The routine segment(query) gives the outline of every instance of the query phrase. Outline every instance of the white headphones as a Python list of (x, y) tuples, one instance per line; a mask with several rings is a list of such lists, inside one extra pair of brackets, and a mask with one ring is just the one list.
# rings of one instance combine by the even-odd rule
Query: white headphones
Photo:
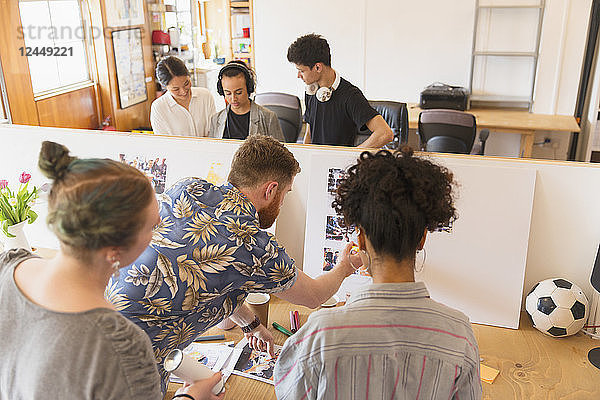
[(338, 88), (341, 80), (340, 76), (334, 70), (335, 76), (334, 82), (331, 87), (319, 87), (318, 83), (316, 82), (306, 86), (305, 90), (308, 95), (315, 95), (317, 99), (321, 102), (327, 102), (332, 97), (333, 91)]

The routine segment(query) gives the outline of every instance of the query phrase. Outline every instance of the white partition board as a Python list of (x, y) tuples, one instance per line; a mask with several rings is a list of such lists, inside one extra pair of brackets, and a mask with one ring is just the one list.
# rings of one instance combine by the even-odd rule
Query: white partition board
[[(119, 160), (119, 154), (126, 154), (128, 158), (145, 157), (149, 159), (166, 158), (167, 170), (165, 186), (169, 187), (178, 180), (185, 177), (194, 176), (205, 178), (217, 183), (225, 182), (233, 155), (240, 143), (236, 141), (196, 140), (192, 138), (112, 133), (93, 131), (17, 126), (0, 127), (0, 142), (2, 147), (10, 145), (11, 156), (0, 158), (0, 175), (5, 179), (12, 180), (14, 184), (20, 171), (29, 171), (32, 175), (32, 184), (39, 185), (48, 181), (37, 168), (37, 160), (42, 141), (47, 140), (58, 142), (68, 147), (73, 155), (84, 158), (89, 157), (109, 158)], [(40, 247), (58, 248), (58, 241), (43, 223), (47, 214), (47, 204), (41, 203), (34, 208), (39, 215), (40, 222), (25, 227), (30, 242)]]
[[(508, 167), (486, 167), (470, 168), (458, 159), (436, 159), (452, 171), (458, 184), (456, 206), (459, 217), (453, 224), (451, 232), (434, 232), (429, 234), (425, 246), (427, 255), (424, 269), (415, 279), (425, 281), (433, 299), (460, 310), (470, 317), (471, 322), (518, 329), (535, 184), (535, 170), (525, 171)], [(326, 234), (326, 225), (335, 213), (331, 207), (332, 197), (327, 192), (330, 168), (344, 169), (356, 161), (356, 153), (312, 154), (307, 207), (304, 261), (304, 271), (312, 277), (322, 274), (325, 261), (324, 248), (333, 248), (337, 244), (343, 247), (343, 241), (330, 240), (333, 236)], [(345, 297), (345, 290), (350, 291), (369, 282), (364, 277), (351, 275), (346, 281), (339, 296)]]
[[(511, 213), (509, 205), (514, 204), (525, 205), (513, 193), (522, 176), (535, 175), (535, 191), (528, 250), (524, 294), (537, 282), (551, 277), (560, 276), (570, 280), (582, 288), (589, 298), (594, 292), (589, 280), (600, 237), (600, 209), (597, 205), (600, 194), (600, 166), (593, 164), (449, 155), (438, 155), (435, 159), (454, 169), (460, 181), (464, 173), (473, 177), (458, 190), (462, 197), (458, 199), (460, 217), (456, 224), (472, 223), (475, 218), (480, 222), (474, 226), (476, 240), (460, 245), (456, 252), (467, 254), (453, 265), (449, 261), (445, 264), (446, 279), (454, 283), (458, 276), (453, 270), (464, 267), (461, 263), (466, 259), (472, 265), (473, 254), (491, 249), (483, 258), (482, 267), (492, 281), (497, 275), (511, 272), (504, 263), (499, 268), (497, 247), (505, 250), (504, 259), (525, 245), (528, 239), (518, 240), (511, 231), (503, 235), (490, 223), (499, 222), (501, 228), (512, 220), (529, 221)], [(28, 126), (0, 125), (0, 149), (4, 150), (0, 162), (0, 179), (9, 179), (13, 185), (21, 171), (32, 172), (32, 183), (38, 185), (45, 182), (37, 168), (37, 157), (41, 140), (53, 140), (67, 145), (75, 155), (117, 158), (119, 153), (156, 157), (160, 154), (168, 160), (167, 187), (184, 176), (207, 176), (210, 172), (226, 178), (231, 159), (240, 142), (235, 141), (153, 136)], [(302, 171), (296, 178), (292, 192), (287, 196), (278, 219), (277, 238), (300, 268), (310, 268), (312, 249), (305, 241), (306, 215), (308, 210), (312, 213), (314, 198), (309, 205), (308, 196), (315, 196), (312, 181), (320, 173), (325, 180), (328, 164), (352, 163), (360, 153), (359, 149), (296, 145), (290, 144), (289, 148), (300, 163)], [(39, 220), (24, 229), (33, 244), (40, 247), (57, 247), (56, 239), (45, 227), (45, 205), (41, 204), (34, 209), (40, 214)], [(473, 307), (496, 296), (500, 302), (510, 295), (498, 284), (499, 294), (494, 291), (478, 296), (472, 295)], [(479, 199), (487, 192), (492, 200), (486, 199), (472, 205), (474, 210), (461, 209), (461, 205), (474, 190)], [(312, 165), (314, 155), (324, 155), (324, 166)], [(516, 170), (514, 180), (490, 171), (510, 171), (510, 176)], [(323, 248), (314, 247), (314, 254), (322, 256)], [(436, 270), (427, 266), (424, 273), (429, 274)], [(428, 265), (435, 255), (428, 251)], [(512, 298), (519, 302), (523, 300), (517, 295)], [(432, 281), (429, 285), (434, 289), (436, 282)], [(472, 291), (479, 285), (467, 288)], [(330, 206), (324, 202), (319, 207)], [(456, 308), (463, 308), (457, 301)], [(466, 234), (465, 240), (472, 239)]]

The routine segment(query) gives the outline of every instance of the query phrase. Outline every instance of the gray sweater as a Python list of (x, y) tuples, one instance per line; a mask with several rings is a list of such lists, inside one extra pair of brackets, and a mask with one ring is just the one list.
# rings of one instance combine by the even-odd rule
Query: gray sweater
[(14, 269), (20, 262), (35, 256), (22, 249), (0, 253), (0, 400), (69, 399), (77, 400), (92, 399), (104, 400), (141, 399), (161, 399), (160, 382), (150, 341), (143, 331), (115, 310), (101, 308), (75, 313), (52, 312), (27, 299), (16, 285), (13, 276)]

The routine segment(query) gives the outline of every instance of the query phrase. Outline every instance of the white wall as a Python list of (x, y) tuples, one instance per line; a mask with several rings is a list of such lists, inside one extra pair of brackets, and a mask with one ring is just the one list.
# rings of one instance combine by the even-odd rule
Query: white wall
[[(254, 0), (256, 67), (259, 79), (258, 92), (278, 91), (296, 94), (303, 100), (303, 84), (296, 77), (295, 69), (286, 59), (287, 49), (294, 39), (306, 33), (316, 32), (327, 38), (332, 49), (332, 66), (361, 89), (369, 99), (385, 99), (406, 102), (418, 102), (420, 91), (427, 85), (436, 81), (468, 86), (473, 35), (475, 0), (446, 1), (442, 0), (409, 1), (405, 0), (333, 0), (329, 1), (307, 0), (300, 2), (289, 0)], [(535, 89), (533, 111), (537, 113), (573, 115), (587, 31), (591, 0), (547, 0), (546, 4)], [(519, 154), (519, 137), (492, 134), (485, 154), (515, 157)], [(551, 137), (559, 147), (534, 148), (534, 156), (564, 159), (568, 148), (568, 135), (555, 135), (543, 132), (535, 140), (540, 143), (546, 137)], [(529, 27), (511, 27), (515, 37), (530, 31)], [(509, 86), (515, 82), (500, 82)]]
[(254, 36), (258, 92), (275, 91), (297, 94), (303, 101), (304, 85), (297, 77), (297, 72), (294, 66), (287, 61), (287, 48), (299, 36), (314, 32), (324, 35), (330, 44), (334, 66), (343, 76), (359, 86), (363, 87), (365, 45), (364, 44), (364, 15), (365, 1), (330, 0), (322, 1), (276, 1), (254, 0)]

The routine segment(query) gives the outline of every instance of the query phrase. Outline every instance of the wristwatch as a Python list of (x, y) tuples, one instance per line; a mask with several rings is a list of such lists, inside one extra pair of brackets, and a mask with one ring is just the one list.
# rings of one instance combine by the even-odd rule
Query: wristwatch
[(258, 316), (255, 316), (255, 318), (249, 325), (243, 326), (241, 328), (242, 332), (247, 333), (251, 332), (252, 331), (258, 327), (261, 323), (261, 322)]

